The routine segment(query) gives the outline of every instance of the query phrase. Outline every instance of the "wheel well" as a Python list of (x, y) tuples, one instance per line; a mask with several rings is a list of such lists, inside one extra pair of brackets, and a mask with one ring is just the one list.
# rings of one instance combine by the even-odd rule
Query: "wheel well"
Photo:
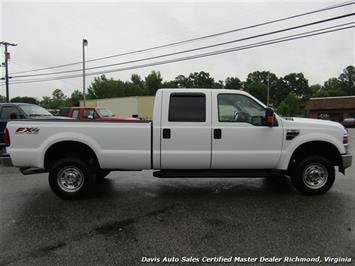
[(313, 142), (308, 142), (301, 145), (296, 149), (292, 155), (290, 162), (289, 161), (288, 169), (291, 169), (294, 164), (298, 161), (306, 157), (307, 156), (313, 155), (317, 155), (322, 156), (328, 159), (333, 165), (342, 166), (342, 163), (341, 156), (337, 148), (332, 144), (328, 142), (322, 141), (311, 141)]
[(47, 150), (45, 154), (44, 161), (44, 168), (48, 170), (50, 169), (54, 162), (65, 157), (72, 157), (79, 158), (92, 165), (96, 168), (100, 167), (97, 157), (94, 151), (87, 145), (80, 142), (74, 141), (61, 141), (50, 146)]

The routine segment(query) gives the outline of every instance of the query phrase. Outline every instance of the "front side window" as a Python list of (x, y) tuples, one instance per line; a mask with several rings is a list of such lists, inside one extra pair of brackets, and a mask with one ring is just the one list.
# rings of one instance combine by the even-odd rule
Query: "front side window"
[(252, 99), (247, 96), (238, 94), (219, 94), (218, 97), (218, 108), (219, 122), (240, 122), (249, 123), (253, 125), (258, 126), (265, 125), (265, 108), (260, 105)]
[(170, 96), (169, 108), (169, 112), (168, 117), (169, 122), (206, 122), (206, 98), (205, 94), (201, 93), (172, 93)]
[(85, 119), (89, 119), (89, 117), (90, 115), (93, 119), (94, 115), (94, 110), (92, 109), (85, 109), (83, 112), (83, 118)]

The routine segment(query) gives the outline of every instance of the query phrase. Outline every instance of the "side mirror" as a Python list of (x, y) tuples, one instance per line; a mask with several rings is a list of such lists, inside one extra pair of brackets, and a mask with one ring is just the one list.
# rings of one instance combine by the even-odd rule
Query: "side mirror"
[(272, 127), (274, 123), (274, 112), (272, 108), (268, 107), (267, 107), (265, 111), (265, 124), (270, 127)]
[(94, 119), (93, 115), (88, 115), (88, 117), (87, 118), (91, 120)]
[(10, 118), (11, 120), (16, 119), (18, 118), (17, 113), (13, 112), (11, 113), (10, 114)]

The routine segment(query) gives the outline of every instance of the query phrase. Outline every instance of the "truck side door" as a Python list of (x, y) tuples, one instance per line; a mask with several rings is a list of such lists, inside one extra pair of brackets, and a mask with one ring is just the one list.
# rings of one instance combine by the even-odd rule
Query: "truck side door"
[(213, 91), (212, 102), (213, 125), (212, 130), (212, 163), (211, 167), (214, 169), (271, 169), (275, 168), (280, 158), (283, 139), (283, 130), (281, 124), (270, 127), (265, 125), (265, 108), (252, 98), (247, 95), (241, 94), (236, 94), (220, 93), (217, 91)]
[(174, 90), (163, 91), (163, 96), (161, 120), (161, 169), (209, 169), (211, 161), (211, 91), (201, 89), (189, 90), (178, 89)]

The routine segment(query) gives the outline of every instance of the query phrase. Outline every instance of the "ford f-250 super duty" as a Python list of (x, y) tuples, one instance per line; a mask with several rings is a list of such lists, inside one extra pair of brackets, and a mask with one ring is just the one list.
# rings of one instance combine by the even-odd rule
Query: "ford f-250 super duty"
[(161, 89), (156, 94), (153, 121), (89, 121), (85, 122), (71, 121), (10, 121), (5, 131), (5, 139), (9, 156), (3, 159), (4, 163), (21, 168), (24, 174), (49, 171), (49, 184), (56, 195), (68, 199), (77, 198), (93, 188), (96, 179), (104, 177), (109, 171), (155, 169), (154, 176), (161, 177), (245, 177), (257, 176), (264, 177), (275, 174), (284, 174), (290, 176), (293, 184), (301, 192), (307, 194), (321, 194), (329, 190), (334, 182), (336, 165), (343, 174), (352, 162), (352, 157), (348, 152), (348, 133), (341, 124), (329, 121), (299, 118), (284, 119), (246, 92), (234, 90), (206, 89), (180, 89)]

